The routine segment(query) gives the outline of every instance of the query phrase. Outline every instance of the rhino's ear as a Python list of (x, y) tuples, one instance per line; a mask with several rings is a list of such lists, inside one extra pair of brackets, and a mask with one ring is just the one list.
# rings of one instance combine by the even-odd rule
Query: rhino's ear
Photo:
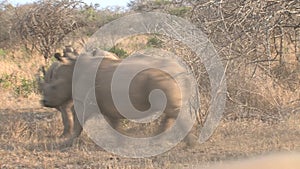
[(54, 56), (58, 61), (64, 64), (69, 64), (70, 62), (70, 61), (59, 53), (55, 53)]
[(65, 49), (63, 49), (63, 53), (73, 53), (74, 51), (73, 47), (70, 45), (66, 46), (65, 45)]
[(55, 53), (54, 56), (57, 60), (61, 62), (62, 60), (62, 55), (59, 53)]

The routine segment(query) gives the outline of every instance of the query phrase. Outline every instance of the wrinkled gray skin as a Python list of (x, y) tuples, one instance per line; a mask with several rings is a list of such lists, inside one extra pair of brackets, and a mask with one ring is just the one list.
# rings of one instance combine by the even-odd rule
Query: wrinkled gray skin
[[(74, 110), (74, 104), (72, 98), (68, 97), (71, 93), (71, 88), (66, 88), (65, 92), (67, 93), (63, 94), (56, 94), (52, 95), (48, 93), (52, 91), (50, 91), (49, 88), (55, 88), (55, 85), (59, 82), (52, 83), (56, 77), (56, 73), (55, 73), (59, 67), (65, 64), (70, 60), (74, 60), (78, 56), (78, 52), (74, 50), (73, 49), (72, 47), (68, 46), (64, 49), (64, 53), (63, 57), (58, 53), (55, 54), (56, 59), (60, 62), (54, 62), (48, 69), (44, 76), (44, 81), (39, 80), (39, 89), (43, 94), (44, 96), (48, 96), (56, 99), (60, 101), (64, 100), (58, 104), (54, 105), (49, 105), (45, 104), (44, 98), (41, 102), (43, 106), (55, 108), (59, 111), (61, 112), (62, 119), (64, 128), (63, 132), (60, 137), (63, 138), (68, 138), (73, 139), (79, 136), (82, 130), (82, 127), (79, 122), (77, 118), (76, 114)], [(115, 60), (119, 59), (117, 56), (111, 53), (100, 51), (95, 49), (92, 53), (93, 56), (100, 55), (100, 56), (104, 56), (113, 60)]]
[[(64, 128), (63, 132), (60, 137), (63, 138), (75, 138), (79, 136), (82, 130), (82, 128), (79, 122), (75, 113), (74, 114), (74, 109), (73, 100), (71, 99), (67, 99), (69, 100), (65, 100), (62, 104), (55, 106), (51, 106), (61, 112), (62, 119)], [(56, 70), (61, 64), (60, 62), (54, 62), (49, 68), (44, 76), (44, 81), (39, 83), (39, 88), (42, 93), (46, 90), (43, 89), (47, 88), (47, 86), (51, 81)], [(57, 95), (58, 99), (62, 99), (59, 97), (62, 95)], [(42, 103), (44, 105), (43, 100)]]
[[(42, 104), (47, 107), (53, 107), (58, 109), (61, 111), (64, 125), (64, 129), (63, 136), (67, 136), (71, 135), (71, 139), (79, 136), (82, 130), (73, 107), (72, 94), (72, 78), (75, 62), (74, 57), (74, 53), (69, 52), (65, 52), (63, 56), (56, 54), (56, 58), (61, 62), (55, 62), (46, 73), (45, 83), (40, 84), (43, 95)], [(148, 98), (151, 91), (155, 89), (161, 89), (167, 97), (167, 104), (164, 112), (165, 114), (165, 119), (159, 128), (159, 131), (167, 129), (172, 126), (178, 115), (181, 106), (182, 96), (179, 87), (174, 79), (169, 75), (161, 71), (154, 69), (147, 69), (137, 75), (131, 82), (129, 93), (131, 101), (134, 107), (139, 110), (142, 111), (149, 109), (150, 105)], [(114, 105), (111, 93), (111, 84), (113, 73), (121, 62), (121, 60), (109, 53), (105, 53), (106, 57), (102, 60), (97, 72), (96, 81), (96, 95), (97, 103), (102, 113), (112, 126), (114, 128), (120, 131), (119, 126), (120, 119), (125, 119), (118, 111)], [(189, 134), (185, 140), (188, 145), (193, 146), (196, 142), (195, 135)], [(130, 63), (128, 67), (134, 67), (136, 63)]]

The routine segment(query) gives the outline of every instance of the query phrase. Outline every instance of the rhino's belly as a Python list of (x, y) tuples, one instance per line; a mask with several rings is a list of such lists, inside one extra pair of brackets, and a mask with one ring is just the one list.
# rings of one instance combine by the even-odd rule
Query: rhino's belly
[[(180, 89), (178, 87), (175, 81), (168, 75), (160, 71), (150, 69), (137, 74), (131, 81), (129, 88), (125, 85), (120, 83), (121, 84), (116, 85), (117, 87), (113, 89), (114, 95), (112, 94), (111, 90), (112, 74), (107, 73), (103, 76), (99, 77), (97, 86), (96, 91), (96, 95), (98, 104), (101, 111), (104, 115), (109, 116), (116, 118), (124, 118), (121, 114), (128, 113), (132, 112), (132, 107), (137, 110), (135, 113), (137, 113), (149, 110), (151, 106), (151, 110), (156, 110), (155, 103), (160, 106), (160, 99), (155, 99), (154, 104), (150, 105), (149, 96), (150, 92), (156, 89), (160, 89), (164, 93), (167, 100), (165, 103), (167, 110), (176, 109), (180, 107), (181, 101)], [(120, 104), (122, 106), (118, 106), (119, 109), (116, 108), (116, 104)], [(117, 99), (113, 100), (112, 95)], [(128, 101), (128, 94), (130, 99)]]

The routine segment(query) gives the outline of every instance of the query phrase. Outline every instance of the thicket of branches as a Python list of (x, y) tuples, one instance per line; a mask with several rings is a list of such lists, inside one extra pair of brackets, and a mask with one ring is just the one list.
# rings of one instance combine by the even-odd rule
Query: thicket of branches
[[(214, 0), (210, 1), (202, 0), (144, 0), (134, 0), (129, 5), (134, 11), (161, 11), (176, 15), (188, 19), (194, 24), (198, 26), (209, 38), (217, 50), (223, 61), (229, 65), (226, 74), (228, 85), (228, 99), (234, 103), (234, 106), (229, 106), (230, 111), (239, 115), (248, 116), (260, 114), (279, 117), (283, 113), (287, 113), (286, 108), (292, 105), (299, 105), (299, 100), (297, 100), (299, 93), (300, 75), (300, 4), (298, 0), (285, 0), (287, 1), (275, 0), (260, 1), (252, 0)], [(197, 68), (197, 72), (203, 72), (197, 64), (201, 62), (193, 60), (193, 67)], [(200, 91), (209, 91), (204, 86), (202, 82), (202, 88), (200, 85)], [(273, 83), (275, 87), (264, 90), (268, 85)], [(200, 79), (205, 79), (209, 82), (203, 74), (199, 74)], [(233, 108), (241, 108), (241, 110), (237, 110)], [(289, 93), (288, 96), (282, 94)]]
[[(221, 55), (229, 60), (238, 58), (242, 59), (246, 59), (248, 63), (252, 63), (260, 65), (275, 62), (282, 66), (286, 63), (285, 55), (293, 55), (296, 60), (300, 61), (300, 4), (297, 0), (293, 0), (281, 1), (277, 0), (259, 1), (247, 0), (243, 1), (239, 0), (216, 0), (212, 1), (194, 0), (133, 0), (129, 4), (130, 9), (134, 11), (161, 11), (187, 18), (199, 27), (206, 33)], [(2, 31), (1, 40), (9, 39), (10, 28), (14, 29), (25, 42), (42, 53), (45, 58), (48, 58), (59, 45), (64, 38), (73, 31), (83, 27), (84, 33), (88, 35), (107, 22), (120, 16), (121, 14), (96, 10), (99, 5), (90, 6), (76, 0), (66, 0), (62, 1), (54, 0), (48, 0), (46, 1), (39, 1), (33, 4), (28, 5), (24, 5), (14, 10), (9, 6), (2, 5), (1, 9), (5, 8), (5, 16), (3, 10), (1, 12)], [(107, 19), (100, 19), (98, 18), (109, 18)], [(285, 50), (289, 47), (289, 51)], [(12, 21), (10, 19), (14, 16)]]
[(11, 37), (11, 32), (14, 15), (14, 13), (13, 6), (6, 2), (7, 1), (4, 1), (0, 2), (0, 38), (0, 46), (2, 47), (9, 46), (9, 44)]
[[(295, 54), (297, 53), (298, 41), (297, 37), (300, 27), (300, 3), (296, 0), (279, 1), (277, 0), (261, 1), (245, 0), (247, 1), (231, 0), (226, 0), (222, 1), (211, 1), (207, 3), (198, 1), (196, 4), (190, 3), (193, 7), (191, 14), (191, 20), (199, 25), (209, 36), (212, 41), (219, 49), (223, 55), (230, 59), (237, 57), (247, 57), (247, 59), (255, 63), (269, 61), (277, 61), (281, 64), (285, 63), (284, 56), (284, 46), (291, 44), (295, 45)], [(294, 58), (298, 59), (298, 55)]]
[[(300, 4), (298, 0), (291, 0), (283, 1), (275, 0), (261, 1), (247, 0), (243, 1), (239, 0), (203, 1), (190, 1), (181, 1), (180, 5), (190, 5), (192, 9), (189, 16), (190, 20), (204, 31), (217, 49), (220, 56), (229, 63), (227, 74), (230, 93), (229, 96), (238, 106), (245, 107), (244, 111), (251, 111), (274, 115), (275, 113), (280, 115), (289, 101), (293, 102), (297, 97), (299, 90), (300, 79), (299, 72), (300, 22)], [(259, 93), (258, 88), (264, 88), (257, 82), (250, 79), (257, 76), (261, 76), (261, 81), (266, 75), (270, 80), (263, 83), (275, 83), (280, 86), (282, 90), (290, 91), (292, 95), (289, 96), (291, 100), (286, 101), (279, 88), (275, 88), (270, 95), (262, 89)]]
[(2, 1), (0, 4), (0, 48), (4, 48), (11, 45), (8, 44), (24, 44), (26, 48), (31, 51), (35, 50), (39, 52), (46, 60), (52, 56), (56, 49), (59, 49), (70, 41), (91, 35), (103, 25), (108, 22), (117, 18), (123, 15), (123, 12), (118, 12), (119, 8), (109, 9), (98, 9), (99, 4), (86, 4), (79, 0), (41, 0), (34, 3), (22, 5), (14, 7), (8, 1)]
[(80, 20), (76, 15), (75, 11), (81, 3), (80, 1), (69, 0), (63, 1), (51, 0), (53, 1), (40, 1), (32, 5), (26, 12), (18, 13), (20, 11), (16, 11), (18, 21), (15, 23), (14, 28), (25, 43), (32, 45), (32, 49), (36, 49), (38, 51), (47, 59), (52, 55), (66, 36), (76, 30), (84, 26), (84, 22)]
[[(166, 0), (134, 0), (129, 5), (134, 11), (163, 11), (185, 17), (198, 26), (208, 35), (210, 39), (221, 54), (228, 59), (243, 57), (254, 63), (270, 61), (276, 61), (284, 65), (284, 54), (294, 54), (295, 58), (300, 62), (300, 53), (299, 49), (300, 45), (300, 4), (298, 0), (288, 0), (284, 1), (276, 0), (261, 1), (249, 0), (215, 0), (211, 1), (199, 0), (174, 0), (170, 1)], [(284, 53), (284, 48), (287, 45), (294, 45), (287, 47), (291, 47), (295, 50), (289, 53)]]

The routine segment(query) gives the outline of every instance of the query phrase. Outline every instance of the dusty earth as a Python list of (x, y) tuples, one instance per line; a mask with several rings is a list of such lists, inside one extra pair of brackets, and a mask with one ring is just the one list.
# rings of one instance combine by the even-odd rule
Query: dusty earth
[(272, 123), (263, 122), (255, 119), (231, 120), (222, 120), (222, 121), (213, 135), (208, 141), (193, 148), (186, 148), (182, 142), (171, 150), (163, 154), (154, 157), (137, 159), (121, 157), (105, 151), (99, 147), (84, 133), (77, 139), (72, 147), (60, 149), (51, 149), (45, 150), (42, 145), (46, 142), (51, 142), (61, 134), (62, 126), (60, 114), (54, 109), (40, 107), (39, 96), (35, 95), (25, 99), (16, 98), (8, 93), (1, 91), (2, 98), (0, 104), (0, 168), (104, 168), (165, 168), (199, 168), (199, 166), (209, 166), (216, 162), (251, 157), (258, 155), (267, 154), (274, 152), (300, 152), (300, 111), (295, 111), (283, 120)]

